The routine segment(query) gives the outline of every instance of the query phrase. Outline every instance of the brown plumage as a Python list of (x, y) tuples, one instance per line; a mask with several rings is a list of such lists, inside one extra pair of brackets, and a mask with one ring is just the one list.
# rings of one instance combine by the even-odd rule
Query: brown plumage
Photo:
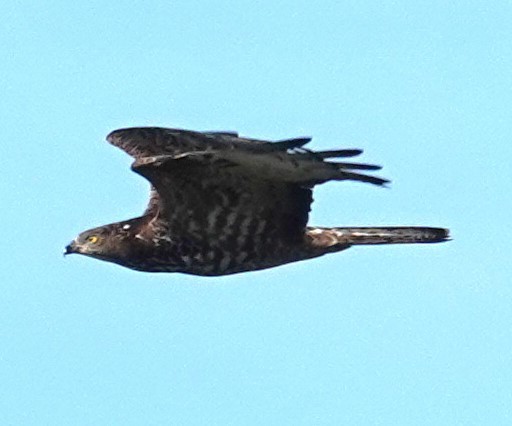
[(313, 187), (330, 180), (354, 180), (383, 186), (387, 180), (359, 172), (379, 170), (378, 166), (341, 161), (337, 162), (328, 159), (354, 157), (363, 151), (355, 149), (315, 152), (304, 148), (311, 138), (294, 139), (272, 142), (242, 138), (235, 133), (203, 132), (148, 127), (116, 130), (108, 135), (107, 140), (135, 158), (131, 169), (151, 182), (150, 202), (142, 217), (95, 228), (81, 233), (66, 249), (65, 254), (77, 253), (116, 263), (132, 269), (153, 272), (178, 272), (209, 276), (223, 275), (267, 268), (343, 250), (353, 245), (368, 244), (429, 243), (445, 241), (448, 237), (447, 229), (420, 227), (345, 228), (323, 228), (307, 226)]

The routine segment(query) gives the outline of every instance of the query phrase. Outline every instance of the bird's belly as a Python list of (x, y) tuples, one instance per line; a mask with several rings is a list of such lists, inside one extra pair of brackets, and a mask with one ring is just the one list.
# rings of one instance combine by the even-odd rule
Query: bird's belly
[(202, 276), (216, 276), (225, 275), (268, 268), (295, 261), (304, 258), (304, 251), (301, 247), (287, 246), (275, 242), (272, 246), (255, 249), (227, 249), (213, 246), (185, 250), (181, 247), (160, 251), (146, 260), (143, 270), (150, 272), (178, 272)]

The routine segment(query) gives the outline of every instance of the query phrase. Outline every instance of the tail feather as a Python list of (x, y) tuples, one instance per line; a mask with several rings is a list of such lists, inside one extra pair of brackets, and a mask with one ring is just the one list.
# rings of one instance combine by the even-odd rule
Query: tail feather
[(449, 230), (443, 228), (421, 227), (352, 227), (320, 228), (317, 227), (313, 228), (308, 228), (308, 234), (312, 239), (312, 244), (318, 247), (328, 247), (339, 246), (362, 245), (393, 244), (434, 243), (449, 241)]

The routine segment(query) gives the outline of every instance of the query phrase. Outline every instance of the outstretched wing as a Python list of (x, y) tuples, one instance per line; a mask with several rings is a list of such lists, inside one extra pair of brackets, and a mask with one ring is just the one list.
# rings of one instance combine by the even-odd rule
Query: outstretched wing
[(383, 179), (359, 173), (355, 170), (376, 170), (381, 167), (365, 164), (325, 161), (330, 158), (352, 157), (363, 152), (356, 149), (314, 152), (304, 148), (311, 138), (294, 139), (272, 142), (241, 138), (235, 133), (199, 132), (159, 128), (133, 128), (113, 131), (107, 138), (110, 143), (121, 148), (134, 157), (133, 170), (147, 178), (156, 190), (151, 193), (150, 212), (158, 206), (159, 214), (167, 219), (171, 228), (192, 234), (200, 233), (207, 237), (225, 235), (229, 227), (234, 229), (233, 235), (262, 234), (283, 239), (301, 238), (308, 219), (312, 197), (310, 188), (316, 184), (331, 180), (356, 180), (381, 185), (387, 182)]
[(305, 186), (309, 186), (331, 180), (355, 180), (380, 185), (387, 183), (386, 179), (355, 172), (357, 170), (373, 171), (381, 168), (374, 165), (345, 162), (326, 161), (326, 159), (352, 157), (363, 153), (358, 149), (350, 149), (314, 152), (304, 147), (312, 138), (296, 138), (273, 142), (238, 137), (235, 132), (198, 132), (185, 130), (149, 127), (145, 128), (128, 128), (114, 131), (106, 137), (109, 142), (125, 151), (137, 160), (144, 159), (144, 163), (170, 161), (185, 158), (195, 161), (216, 161), (221, 160), (237, 167), (238, 172), (268, 180), (293, 183)]

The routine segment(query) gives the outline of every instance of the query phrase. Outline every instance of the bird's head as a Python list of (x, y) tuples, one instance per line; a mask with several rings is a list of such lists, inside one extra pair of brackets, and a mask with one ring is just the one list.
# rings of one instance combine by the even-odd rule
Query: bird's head
[(90, 229), (79, 234), (70, 244), (65, 247), (64, 255), (73, 254), (75, 253), (102, 259), (106, 260), (110, 260), (116, 256), (119, 249), (119, 239), (116, 234), (114, 227), (109, 225)]

